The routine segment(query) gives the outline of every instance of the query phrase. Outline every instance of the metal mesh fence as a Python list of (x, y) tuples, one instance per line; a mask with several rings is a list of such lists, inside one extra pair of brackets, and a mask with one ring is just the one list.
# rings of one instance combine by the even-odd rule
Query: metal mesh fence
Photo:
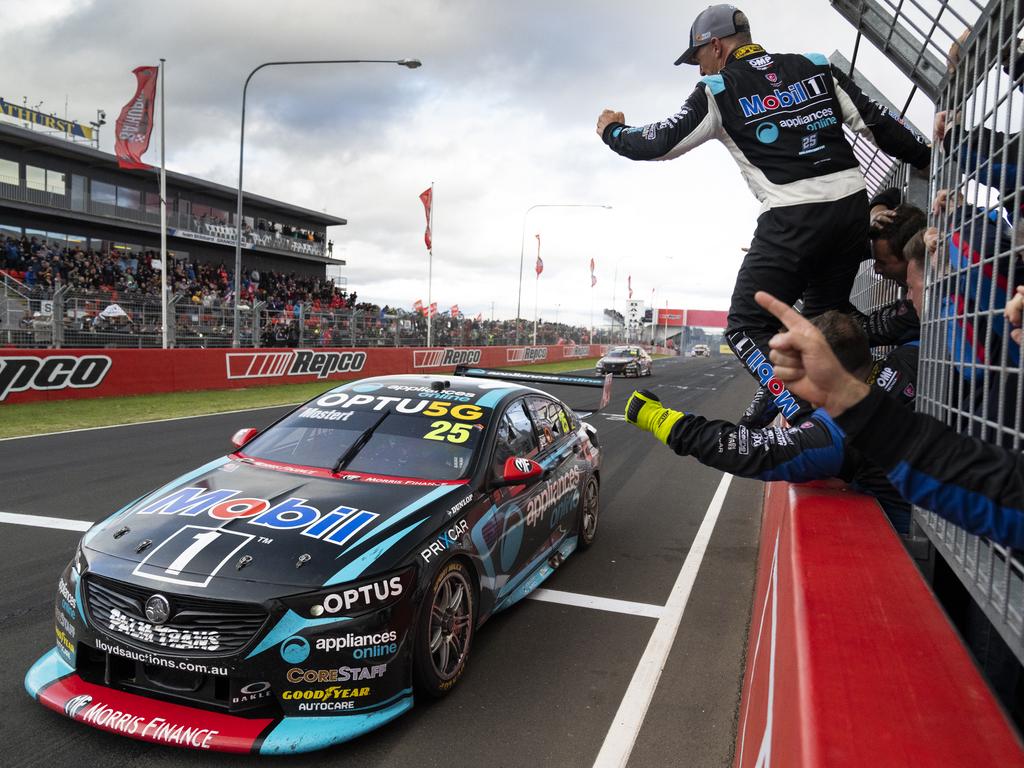
[[(1019, 345), (1011, 341), (1003, 310), (1014, 287), (1024, 282), (1024, 239), (1021, 166), (1024, 161), (1024, 143), (1019, 139), (1024, 120), (1024, 53), (1021, 0), (995, 0), (984, 6), (974, 0), (832, 0), (832, 5), (872, 42), (946, 114), (947, 134), (934, 153), (929, 198), (942, 202), (932, 213), (932, 223), (938, 230), (938, 248), (927, 264), (922, 322), (917, 407), (963, 433), (1019, 451), (1024, 433), (1021, 379), (1024, 374)], [(1024, 569), (1019, 554), (972, 535), (925, 510), (916, 509), (914, 519), (1019, 660), (1024, 662)], [(893, 300), (896, 289), (873, 276), (868, 264), (855, 283), (853, 302), (866, 312)], [(909, 177), (904, 169), (877, 164), (866, 174), (873, 191), (886, 186), (908, 187)]]

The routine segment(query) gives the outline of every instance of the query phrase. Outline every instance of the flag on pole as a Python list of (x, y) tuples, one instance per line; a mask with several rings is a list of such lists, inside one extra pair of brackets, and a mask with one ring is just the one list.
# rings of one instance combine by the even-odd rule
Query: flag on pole
[(429, 309), (429, 317), (434, 318), (437, 313), (437, 302), (431, 302)]
[(115, 123), (115, 153), (120, 169), (146, 169), (150, 167), (140, 159), (148, 148), (153, 125), (155, 93), (158, 80), (159, 68), (155, 66), (143, 66), (133, 70), (137, 80), (137, 89), (135, 95), (123, 108)]
[(628, 298), (632, 300), (633, 294), (633, 290), (631, 286), (631, 275), (627, 277), (628, 293)]
[(481, 322), (483, 319), (482, 313), (478, 313), (478, 314), (475, 319), (476, 322)]
[(595, 274), (594, 275), (595, 269), (595, 261), (592, 257), (590, 261), (591, 284), (591, 288), (595, 287), (597, 282)]
[(413, 307), (414, 311), (418, 314), (424, 314), (424, 308), (422, 300), (418, 299), (414, 302)]
[(539, 233), (535, 235), (537, 242), (537, 256), (535, 268), (536, 274), (538, 278), (543, 271), (544, 267), (543, 262), (540, 255), (540, 237)]
[(426, 226), (424, 240), (428, 251), (432, 251), (431, 215), (432, 201), (432, 188), (428, 188), (418, 196), (424, 206), (426, 218)]
[(450, 316), (453, 318), (458, 318), (461, 314), (459, 306), (457, 304), (451, 306), (450, 311)]

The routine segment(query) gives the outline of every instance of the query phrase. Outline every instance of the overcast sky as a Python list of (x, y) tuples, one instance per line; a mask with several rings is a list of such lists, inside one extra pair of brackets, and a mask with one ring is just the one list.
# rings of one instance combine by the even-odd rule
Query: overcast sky
[[(671, 64), (686, 46), (689, 27), (706, 0), (649, 0), (641, 4), (587, 0), (501, 2), (477, 0), (294, 0), (288, 4), (182, 0), (172, 3), (3, 0), (7, 40), (19, 41), (23, 65), (6, 67), (0, 97), (64, 115), (87, 123), (103, 107), (111, 121), (102, 131), (101, 149), (112, 151), (113, 120), (135, 89), (131, 69), (167, 58), (167, 161), (169, 169), (236, 186), (241, 88), (248, 71), (263, 61), (328, 58), (420, 58), (424, 67), (414, 70), (379, 64), (271, 68), (256, 75), (248, 91), (245, 182), (246, 190), (349, 219), (349, 225), (330, 229), (336, 254), (346, 257), (349, 284), (365, 300), (408, 307), (417, 299), (427, 300), (427, 255), (423, 241), (424, 213), (417, 195), (435, 182), (433, 298), (442, 310), (457, 303), (465, 314), (515, 315), (524, 214), (534, 204), (600, 204), (613, 208), (537, 208), (526, 218), (522, 316), (532, 319), (536, 286), (541, 317), (587, 323), (613, 302), (624, 312), (627, 276), (631, 274), (635, 297), (659, 306), (725, 309), (759, 208), (724, 149), (714, 141), (671, 163), (638, 163), (616, 156), (593, 132), (597, 116), (604, 107), (623, 110), (632, 125), (658, 120), (675, 112), (699, 80), (696, 68)], [(825, 0), (743, 3), (756, 38), (770, 50), (852, 54), (855, 31)], [(902, 104), (911, 86), (866, 42), (857, 65), (894, 103)], [(918, 126), (930, 126), (932, 105), (918, 94), (908, 115)], [(536, 233), (540, 233), (545, 273), (535, 282)], [(159, 141), (155, 134), (146, 160), (159, 163)], [(596, 259), (597, 288), (590, 290), (589, 258)]]

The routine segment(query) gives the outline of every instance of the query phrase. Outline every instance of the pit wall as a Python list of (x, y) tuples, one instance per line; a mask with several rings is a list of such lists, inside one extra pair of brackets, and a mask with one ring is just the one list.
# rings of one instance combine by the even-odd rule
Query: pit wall
[(418, 373), (433, 374), (451, 373), (459, 362), (488, 367), (512, 367), (531, 363), (562, 362), (599, 356), (608, 348), (601, 345), (557, 345), (520, 347), (397, 348), (280, 349), (140, 349), (0, 350), (0, 405), (38, 401), (250, 387), (302, 382), (345, 380), (377, 375)]
[(735, 768), (845, 766), (881, 768), (913, 766), (1015, 766), (1024, 764), (1022, 746), (937, 601), (874, 500), (841, 488), (814, 484), (798, 486), (777, 482), (766, 487), (758, 570), (736, 744)]

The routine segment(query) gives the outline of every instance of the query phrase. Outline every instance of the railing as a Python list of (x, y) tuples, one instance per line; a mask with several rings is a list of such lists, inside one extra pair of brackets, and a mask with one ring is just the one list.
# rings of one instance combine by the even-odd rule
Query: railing
[[(71, 195), (29, 188), (0, 178), (0, 198), (13, 201), (75, 213), (81, 213), (156, 227), (160, 227), (160, 215), (158, 210), (125, 207), (98, 201), (90, 198), (75, 200)], [(168, 210), (167, 215), (167, 225), (178, 237), (235, 246), (236, 227), (221, 224), (182, 212)], [(306, 255), (324, 256), (324, 243), (286, 236), (277, 232), (258, 231), (243, 231), (242, 238), (243, 247), (249, 248), (256, 247)]]
[[(974, 0), (910, 0), (903, 2), (864, 0), (832, 0), (832, 4), (872, 41), (893, 42), (884, 52), (914, 83), (936, 100), (936, 110), (950, 112), (946, 149), (937, 146), (933, 155), (932, 194), (949, 189), (945, 212), (931, 217), (940, 234), (940, 251), (927, 267), (922, 323), (917, 407), (961, 432), (1020, 451), (1024, 437), (1023, 355), (1009, 336), (1002, 314), (1008, 292), (1024, 281), (1024, 212), (1022, 208), (1024, 103), (1021, 38), (1024, 34), (1021, 0), (993, 0), (984, 9)], [(915, 521), (1017, 658), (1024, 663), (1024, 569), (1019, 554), (968, 533), (925, 510), (916, 509)], [(893, 295), (861, 275), (854, 291), (862, 309), (876, 308)], [(946, 73), (947, 53), (964, 30), (974, 27), (959, 45)]]

